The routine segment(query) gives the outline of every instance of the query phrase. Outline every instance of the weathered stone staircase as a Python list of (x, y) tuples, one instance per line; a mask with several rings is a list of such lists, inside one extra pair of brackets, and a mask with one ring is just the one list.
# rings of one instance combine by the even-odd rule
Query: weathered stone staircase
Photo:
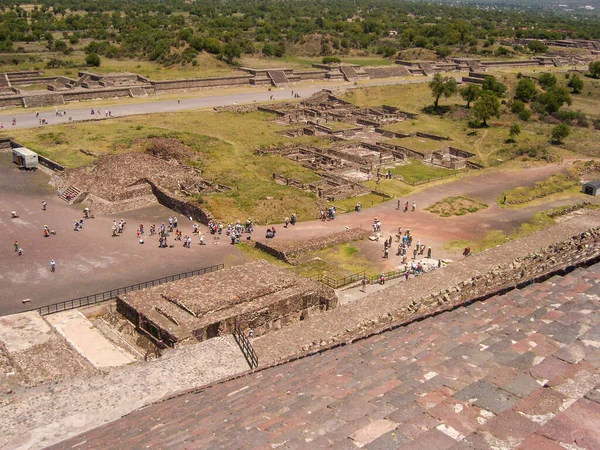
[(60, 198), (64, 200), (70, 204), (73, 204), (77, 202), (77, 201), (83, 193), (83, 191), (75, 186), (71, 185), (63, 192), (61, 192)]
[(280, 70), (274, 70), (270, 71), (267, 71), (267, 73), (272, 82), (273, 85), (277, 87), (280, 86), (289, 84), (289, 80), (286, 75), (284, 71)]

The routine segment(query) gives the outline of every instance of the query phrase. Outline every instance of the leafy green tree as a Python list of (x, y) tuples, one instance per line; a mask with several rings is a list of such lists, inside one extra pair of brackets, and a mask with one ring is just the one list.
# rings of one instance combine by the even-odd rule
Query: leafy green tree
[(570, 134), (570, 127), (566, 124), (559, 124), (552, 129), (552, 135), (551, 133), (552, 143), (558, 144)]
[(519, 100), (513, 100), (510, 104), (510, 108), (511, 112), (515, 114), (519, 114), (521, 112), (525, 109), (525, 105), (523, 101)]
[(436, 55), (440, 58), (445, 58), (449, 56), (452, 52), (452, 51), (449, 47), (445, 46), (441, 47), (437, 47), (436, 50)]
[(507, 48), (503, 46), (499, 46), (495, 53), (497, 57), (498, 56), (503, 56), (510, 55), (511, 53), (511, 51)]
[(241, 47), (235, 42), (229, 42), (224, 45), (222, 49), (222, 55), (225, 61), (230, 64), (233, 64), (235, 58), (240, 58), (242, 51)]
[(576, 94), (580, 93), (584, 86), (584, 83), (582, 79), (577, 75), (573, 75), (569, 81), (567, 85), (569, 87), (573, 89), (572, 94)]
[(540, 41), (532, 41), (527, 44), (528, 49), (534, 53), (546, 53), (548, 50), (544, 43)]
[(494, 116), (499, 118), (500, 114), (500, 102), (497, 96), (493, 92), (489, 91), (483, 91), (477, 100), (474, 104), (474, 109), (475, 117), (481, 121), (483, 126), (487, 126), (487, 120)]
[(438, 73), (436, 73), (431, 82), (430, 80), (429, 86), (432, 92), (432, 96), (434, 97), (434, 109), (438, 110), (439, 99), (443, 96), (446, 98), (456, 94), (458, 90), (457, 82), (455, 78), (448, 76), (443, 77)]
[(596, 60), (596, 61), (591, 62), (588, 67), (591, 75), (592, 77), (597, 79), (600, 78), (600, 60)]
[(507, 89), (506, 85), (496, 80), (494, 76), (489, 75), (484, 78), (482, 86), (482, 90), (489, 91), (493, 92), (496, 96), (501, 97), (505, 93)]
[(532, 111), (528, 109), (525, 108), (517, 114), (520, 120), (527, 121), (531, 118), (532, 114)]
[(86, 56), (86, 60), (85, 60), (87, 65), (95, 67), (99, 67), (101, 63), (101, 59), (99, 55), (95, 53), (91, 53)]
[(514, 98), (520, 101), (525, 102), (529, 102), (535, 99), (537, 94), (535, 83), (531, 79), (525, 78), (521, 78), (518, 83), (515, 92)]
[(572, 98), (566, 89), (560, 86), (556, 86), (551, 88), (546, 92), (539, 95), (537, 99), (537, 102), (544, 106), (545, 112), (549, 114), (556, 112), (566, 103), (571, 106), (572, 102)]
[(547, 91), (548, 89), (553, 87), (556, 86), (557, 80), (557, 79), (553, 74), (549, 73), (544, 73), (539, 76), (538, 81), (540, 85), (543, 89)]
[(518, 124), (514, 124), (510, 127), (509, 132), (509, 136), (511, 140), (512, 140), (521, 133), (521, 128)]
[(209, 53), (214, 54), (219, 54), (221, 51), (221, 45), (219, 41), (215, 38), (213, 37), (208, 37), (203, 40), (203, 50), (204, 50)]
[(470, 103), (477, 99), (481, 92), (481, 87), (475, 84), (469, 84), (459, 91), (461, 96), (467, 103), (467, 108), (470, 108)]

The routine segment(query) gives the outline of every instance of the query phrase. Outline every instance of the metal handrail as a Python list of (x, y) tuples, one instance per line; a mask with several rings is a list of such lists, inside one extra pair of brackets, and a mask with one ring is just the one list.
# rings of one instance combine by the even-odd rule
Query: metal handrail
[[(362, 280), (365, 276), (369, 284), (379, 283), (380, 279), (380, 275), (371, 276), (366, 274), (366, 272), (361, 273), (355, 273), (345, 277), (337, 279), (331, 278), (326, 275), (318, 274), (308, 276), (307, 278), (314, 280), (334, 289), (337, 289), (347, 285)], [(386, 272), (384, 273), (386, 281), (404, 276), (405, 272), (404, 270), (395, 270), (397, 271)]]
[(170, 282), (187, 278), (198, 275), (212, 272), (224, 268), (224, 264), (219, 264), (204, 268), (160, 278), (115, 289), (99, 293), (68, 300), (45, 306), (30, 309), (29, 311), (37, 310), (41, 316), (99, 303), (114, 299), (119, 295)]
[(236, 319), (234, 322), (234, 328), (233, 332), (234, 338), (251, 369), (258, 367), (258, 357), (252, 345), (249, 340), (242, 332)]

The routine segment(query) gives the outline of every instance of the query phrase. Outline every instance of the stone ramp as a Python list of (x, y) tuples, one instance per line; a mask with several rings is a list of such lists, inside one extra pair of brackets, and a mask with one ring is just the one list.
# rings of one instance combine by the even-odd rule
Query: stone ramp
[(360, 78), (354, 67), (346, 65), (340, 65), (340, 70), (344, 76), (345, 80), (348, 81), (354, 81), (359, 79)]
[(109, 373), (75, 378), (63, 382), (40, 386), (34, 389), (16, 391), (2, 399), (0, 405), (0, 449), (36, 449), (43, 448), (122, 417), (137, 409), (182, 391), (246, 371), (249, 367), (233, 337), (229, 335), (168, 352), (160, 358), (147, 362), (113, 368)]
[(467, 64), (470, 72), (479, 72), (483, 70), (484, 70), (480, 62), (479, 61), (471, 60), (467, 60)]
[(69, 310), (46, 316), (47, 322), (73, 347), (95, 367), (102, 368), (119, 366), (128, 364), (136, 361), (135, 356), (118, 347), (110, 341), (78, 310)]
[(124, 418), (52, 447), (56, 449), (101, 449), (143, 448), (147, 446), (208, 449), (218, 448), (345, 449), (469, 449), (600, 448), (600, 264), (583, 269), (476, 303), (347, 345), (248, 375), (136, 411)]
[(274, 86), (278, 86), (285, 85), (289, 84), (289, 81), (284, 71), (280, 70), (268, 70), (267, 73), (272, 82)]
[(141, 87), (133, 87), (129, 89), (130, 95), (132, 97), (147, 97), (148, 95), (145, 89)]
[(12, 389), (35, 386), (47, 382), (54, 381), (83, 374), (91, 374), (96, 372), (91, 364), (80, 355), (60, 337), (36, 311), (32, 311), (13, 315), (0, 317), (0, 362), (0, 388), (3, 394)]
[(435, 71), (431, 64), (426, 62), (422, 62), (424, 63), (420, 63), (419, 66), (423, 71), (424, 74), (428, 76), (433, 76), (435, 72)]

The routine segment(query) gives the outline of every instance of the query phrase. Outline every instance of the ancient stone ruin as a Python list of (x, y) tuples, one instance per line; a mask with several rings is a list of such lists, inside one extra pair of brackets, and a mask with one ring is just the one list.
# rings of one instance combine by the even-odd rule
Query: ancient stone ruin
[(257, 336), (320, 312), (336, 308), (339, 300), (333, 290), (317, 282), (296, 275), (260, 260), (219, 271), (166, 284), (119, 296), (117, 300), (117, 310), (137, 327), (139, 331), (159, 345), (176, 346), (212, 338), (222, 334), (231, 334), (236, 320), (241, 329), (252, 329)]
[(71, 202), (85, 202), (91, 209), (108, 214), (112, 214), (159, 203), (179, 211), (187, 216), (192, 216), (204, 222), (209, 214), (190, 202), (196, 194), (204, 193), (221, 192), (230, 188), (206, 181), (202, 177), (199, 169), (187, 165), (181, 162), (193, 156), (194, 151), (174, 139), (154, 138), (150, 141), (150, 148), (145, 152), (136, 152), (102, 155), (90, 166), (66, 170), (62, 173), (53, 175), (51, 182), (64, 192), (70, 191), (76, 193), (76, 197), (67, 199)]

